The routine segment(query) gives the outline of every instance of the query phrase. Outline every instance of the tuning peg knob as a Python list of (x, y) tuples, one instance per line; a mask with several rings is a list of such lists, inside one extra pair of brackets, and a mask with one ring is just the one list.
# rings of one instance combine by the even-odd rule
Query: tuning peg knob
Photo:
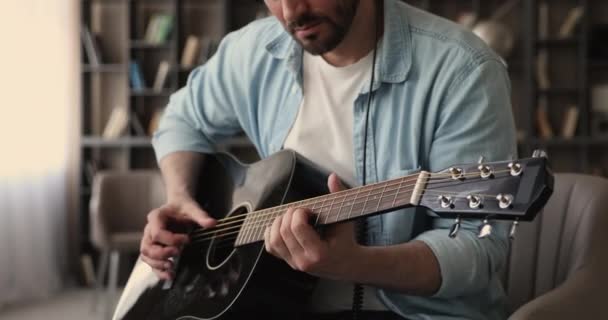
[(479, 229), (478, 238), (484, 238), (490, 236), (493, 230), (493, 228), (491, 224), (489, 222), (487, 218), (483, 220), (483, 224)]
[(480, 176), (484, 179), (490, 178), (491, 177), (493, 173), (491, 168), (490, 167), (486, 165), (481, 164), (478, 167), (479, 172), (480, 170)]
[(510, 174), (513, 176), (519, 176), (522, 172), (523, 171), (522, 168), (521, 164), (520, 164), (516, 162), (512, 162), (508, 164), (508, 166), (510, 170)]
[(460, 229), (461, 225), (461, 218), (459, 215), (455, 220), (455, 221), (450, 230), (449, 235), (450, 238), (455, 238)]
[(516, 220), (514, 220), (511, 226), (509, 233), (509, 237), (512, 241), (515, 237), (515, 236), (519, 222), (517, 218)]
[(513, 201), (513, 196), (508, 194), (498, 194), (496, 197), (497, 200), (500, 208), (502, 209), (506, 209), (510, 207)]
[(450, 196), (441, 195), (438, 197), (438, 201), (440, 202), (442, 208), (451, 208), (453, 205), (453, 198)]
[(457, 180), (462, 179), (463, 177), (463, 170), (462, 168), (458, 168), (452, 167), (447, 170), (451, 173), (452, 179)]
[(483, 202), (482, 197), (477, 195), (469, 195), (468, 194), (467, 199), (469, 202), (469, 207), (473, 209), (475, 209), (480, 208)]

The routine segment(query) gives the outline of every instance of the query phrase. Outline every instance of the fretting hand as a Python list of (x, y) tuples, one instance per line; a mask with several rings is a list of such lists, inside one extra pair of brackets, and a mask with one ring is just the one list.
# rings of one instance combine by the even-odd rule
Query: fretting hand
[[(312, 212), (307, 209), (299, 209), (290, 209), (284, 214), (276, 218), (272, 225), (265, 230), (265, 247), (267, 252), (285, 261), (294, 269), (309, 273), (316, 276), (338, 280), (347, 280), (351, 278), (349, 275), (362, 247), (355, 241), (354, 223), (350, 222), (335, 225), (328, 228), (322, 238), (309, 223)], [(336, 174), (331, 174), (328, 179), (328, 186), (331, 194), (345, 189), (340, 182)]]

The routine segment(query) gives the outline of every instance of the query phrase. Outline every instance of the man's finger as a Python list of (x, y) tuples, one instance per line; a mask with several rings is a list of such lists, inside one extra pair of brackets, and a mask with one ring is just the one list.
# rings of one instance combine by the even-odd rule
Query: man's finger
[(293, 233), (292, 228), (292, 220), (295, 212), (304, 211), (303, 209), (296, 209), (298, 210), (289, 209), (283, 216), (283, 220), (281, 226), (280, 233), (281, 231), (281, 236), (286, 246), (289, 251), (290, 256), (295, 257), (304, 254), (304, 249), (296, 239)]

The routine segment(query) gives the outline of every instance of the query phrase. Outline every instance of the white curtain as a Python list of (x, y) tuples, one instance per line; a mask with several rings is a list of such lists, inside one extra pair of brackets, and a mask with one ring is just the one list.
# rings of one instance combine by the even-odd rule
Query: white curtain
[(0, 15), (0, 135), (0, 307), (5, 304), (14, 303), (51, 296), (61, 288), (67, 268), (68, 175), (70, 159), (74, 159), (74, 134), (78, 129), (76, 111), (79, 102), (78, 93), (78, 0), (3, 0)]

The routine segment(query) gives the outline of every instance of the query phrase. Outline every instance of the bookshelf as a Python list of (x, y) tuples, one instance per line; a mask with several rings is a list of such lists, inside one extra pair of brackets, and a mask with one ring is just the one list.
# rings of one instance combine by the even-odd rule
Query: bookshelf
[[(184, 85), (191, 70), (202, 61), (204, 49), (206, 58), (212, 53), (211, 46), (222, 38), (225, 34), (242, 26), (255, 18), (264, 8), (263, 3), (247, 0), (81, 0), (81, 18), (83, 33), (89, 32), (97, 48), (93, 50), (98, 57), (93, 60), (84, 36), (82, 38), (81, 83), (82, 95), (80, 141), (81, 175), (79, 185), (80, 203), (79, 215), (81, 232), (79, 249), (84, 253), (95, 252), (89, 241), (89, 222), (88, 205), (91, 194), (91, 180), (96, 171), (106, 169), (126, 170), (153, 168), (157, 167), (151, 143), (150, 126), (158, 112), (165, 107), (171, 94)], [(127, 119), (121, 134), (109, 138), (103, 134), (114, 108), (121, 108)], [(233, 137), (221, 147), (250, 158), (255, 157), (251, 144), (245, 137)], [(181, 62), (187, 40), (192, 36), (202, 43), (190, 66), (182, 66)], [(168, 69), (161, 86), (153, 89), (161, 61), (166, 61)], [(157, 21), (155, 32), (149, 30), (154, 20), (161, 20), (160, 16), (170, 17), (165, 36), (161, 37), (162, 23)], [(141, 86), (135, 87), (132, 81), (132, 62), (136, 62), (141, 74)], [(152, 34), (156, 35), (160, 41), (150, 41)]]

